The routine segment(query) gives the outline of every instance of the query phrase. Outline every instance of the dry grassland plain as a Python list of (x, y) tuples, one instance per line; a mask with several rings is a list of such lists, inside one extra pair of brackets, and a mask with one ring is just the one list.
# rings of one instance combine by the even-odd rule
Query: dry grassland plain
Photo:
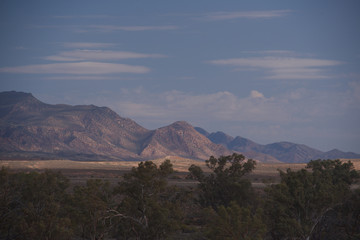
[[(70, 179), (73, 184), (85, 184), (87, 179), (92, 178), (98, 178), (108, 180), (113, 183), (117, 183), (123, 174), (131, 170), (132, 167), (136, 167), (139, 162), (133, 161), (94, 161), (88, 162), (82, 161), (60, 160), (0, 160), (0, 166), (8, 167), (11, 171), (43, 171), (47, 169), (61, 172)], [(255, 188), (262, 188), (269, 184), (279, 182), (279, 170), (285, 171), (289, 168), (296, 171), (306, 167), (306, 164), (270, 163), (257, 163), (255, 170), (246, 177), (252, 181), (252, 183)], [(178, 157), (168, 156), (170, 157), (152, 160), (152, 161), (159, 166), (166, 158), (170, 160), (176, 172), (168, 181), (172, 184), (177, 184), (186, 186), (196, 184), (194, 181), (186, 179), (188, 169), (191, 164), (194, 164), (202, 167), (204, 171), (208, 170), (205, 165), (205, 161), (199, 161)], [(360, 171), (360, 159), (342, 159), (342, 161), (350, 161), (353, 163), (356, 170)]]

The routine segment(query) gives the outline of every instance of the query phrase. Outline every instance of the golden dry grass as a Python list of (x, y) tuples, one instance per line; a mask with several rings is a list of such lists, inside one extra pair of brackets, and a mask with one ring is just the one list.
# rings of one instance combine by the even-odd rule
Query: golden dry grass
[(133, 166), (135, 166), (135, 162), (84, 162), (80, 161), (62, 160), (33, 160), (29, 161), (25, 160), (4, 160), (0, 162), (2, 166), (8, 167), (11, 169), (23, 169), (34, 170), (51, 169), (55, 170), (64, 169), (80, 169), (84, 170), (86, 169), (90, 170), (95, 169), (109, 170), (124, 169), (124, 170), (129, 169)]
[[(88, 162), (82, 161), (60, 160), (0, 160), (0, 166), (4, 166), (13, 169), (24, 169), (33, 170), (52, 169), (56, 170), (67, 169), (96, 170), (125, 170), (125, 171), (137, 166), (139, 162), (133, 161), (94, 161)], [(253, 173), (257, 175), (263, 175), (267, 176), (278, 175), (278, 170), (282, 170), (284, 171), (289, 168), (295, 171), (304, 168), (307, 164), (270, 163), (257, 163), (256, 168)], [(155, 164), (159, 165), (166, 159), (170, 160), (175, 170), (181, 172), (187, 172), (190, 165), (194, 164), (199, 166), (206, 170), (204, 161), (200, 161), (189, 159), (173, 156), (168, 156), (168, 157), (152, 160)], [(351, 161), (354, 165), (356, 170), (360, 170), (360, 159), (343, 159), (343, 161)]]
[(342, 159), (342, 161), (347, 162), (347, 161), (351, 161), (353, 163), (354, 167), (356, 170), (360, 171), (360, 159)]
[[(11, 169), (37, 170), (50, 169), (56, 170), (67, 169), (95, 170), (129, 170), (133, 167), (135, 167), (140, 163), (136, 161), (83, 161), (61, 160), (0, 160), (0, 166), (8, 167)], [(191, 164), (195, 164), (201, 166), (205, 166), (204, 162), (195, 160), (178, 157), (169, 156), (168, 157), (152, 160), (155, 164), (159, 166), (165, 159), (169, 159), (173, 165), (175, 170), (181, 172), (186, 172), (188, 168)]]
[[(62, 171), (66, 176), (70, 178), (73, 184), (85, 184), (87, 179), (95, 177), (98, 178), (104, 178), (108, 180), (113, 184), (117, 184), (119, 176), (133, 167), (137, 166), (139, 162), (133, 161), (124, 161), (112, 162), (108, 161), (98, 162), (93, 161), (91, 162), (64, 160), (0, 160), (0, 167), (3, 166), (8, 167), (13, 170), (22, 171), (39, 171), (47, 169), (58, 171)], [(276, 183), (280, 181), (279, 170), (285, 171), (289, 168), (295, 171), (305, 168), (306, 164), (269, 163), (257, 163), (255, 170), (249, 175), (247, 177), (255, 188), (262, 189), (268, 184)], [(206, 167), (204, 161), (198, 161), (179, 157), (169, 156), (167, 157), (153, 160), (154, 163), (159, 166), (165, 159), (169, 159), (173, 165), (174, 169), (179, 172), (177, 173), (178, 179), (170, 179), (170, 183), (185, 186), (195, 186), (198, 182), (185, 179), (190, 165), (193, 164), (200, 166), (205, 171), (210, 171)], [(360, 159), (351, 159), (354, 165), (356, 170), (360, 170)], [(354, 185), (353, 188), (359, 188), (359, 185)], [(345, 159), (342, 161), (349, 161)]]

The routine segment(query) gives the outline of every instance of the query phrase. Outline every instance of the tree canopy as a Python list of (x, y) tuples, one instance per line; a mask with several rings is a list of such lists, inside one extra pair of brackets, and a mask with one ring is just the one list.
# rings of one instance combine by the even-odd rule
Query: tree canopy
[(162, 239), (169, 234), (178, 228), (179, 212), (177, 202), (171, 187), (167, 186), (167, 178), (173, 171), (172, 165), (169, 160), (165, 160), (158, 168), (152, 161), (143, 162), (139, 163), (138, 167), (132, 169), (130, 173), (125, 174), (123, 179), (115, 190), (116, 193), (122, 195), (123, 199), (117, 209), (112, 210), (113, 216), (118, 218), (119, 224), (118, 234), (125, 239), (132, 237), (138, 239)]
[(358, 173), (353, 169), (353, 164), (349, 162), (343, 163), (338, 160), (317, 160), (308, 162), (306, 169), (294, 172), (290, 168), (285, 172), (280, 171), (281, 183), (269, 186), (266, 190), (268, 196), (266, 210), (266, 214), (270, 219), (269, 224), (273, 239), (283, 239), (287, 238), (305, 239), (310, 237), (317, 225), (328, 211), (339, 205), (351, 195), (350, 185), (359, 177)]
[(251, 159), (246, 160), (243, 155), (234, 153), (233, 155), (223, 156), (216, 158), (212, 156), (207, 160), (205, 162), (207, 167), (211, 170), (211, 174), (205, 174), (200, 167), (193, 165), (190, 166), (189, 171), (189, 177), (199, 181), (199, 187), (200, 191), (199, 195), (200, 201), (203, 206), (211, 206), (215, 208), (221, 205), (228, 206), (230, 202), (235, 201), (241, 205), (247, 204), (253, 196), (253, 192), (251, 186), (251, 182), (248, 180), (243, 178), (243, 176), (251, 172), (255, 168), (256, 162)]
[(204, 171), (197, 165), (190, 166), (188, 177), (197, 180), (196, 185), (193, 181), (190, 186), (177, 186), (168, 182), (175, 174), (171, 163), (168, 159), (158, 166), (151, 161), (142, 162), (125, 174), (119, 174), (117, 182), (110, 182), (99, 179), (88, 179), (85, 184), (75, 184), (59, 172), (48, 171), (16, 172), (3, 167), (0, 171), (0, 240), (17, 239), (61, 240), (84, 239), (98, 240), (113, 239), (177, 239), (228, 239), (247, 240), (251, 239), (278, 240), (295, 239), (310, 240), (325, 239), (329, 240), (344, 239), (360, 239), (360, 189), (350, 188), (358, 183), (359, 175), (352, 163), (338, 160), (320, 160), (310, 161), (305, 168), (297, 171), (289, 169), (279, 172), (280, 182), (267, 185), (265, 189), (254, 189), (247, 175), (251, 173), (256, 165), (255, 161), (238, 154), (216, 158), (212, 157), (205, 161), (208, 171)]

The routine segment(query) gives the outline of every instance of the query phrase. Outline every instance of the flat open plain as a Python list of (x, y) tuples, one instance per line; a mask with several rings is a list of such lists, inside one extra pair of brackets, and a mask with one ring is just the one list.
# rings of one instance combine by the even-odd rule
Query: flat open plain
[[(133, 161), (91, 161), (53, 160), (0, 160), (0, 166), (8, 167), (13, 171), (43, 171), (47, 169), (61, 172), (70, 179), (73, 184), (85, 184), (86, 180), (92, 178), (98, 178), (110, 181), (111, 183), (116, 184), (121, 178), (123, 174), (131, 170), (132, 167), (136, 167), (139, 162)], [(289, 168), (295, 171), (306, 167), (305, 163), (298, 164), (278, 163), (257, 163), (256, 168), (253, 172), (246, 177), (251, 180), (252, 183), (255, 188), (262, 188), (269, 184), (279, 182), (279, 170), (285, 171)], [(165, 159), (169, 159), (173, 165), (176, 172), (169, 180), (170, 184), (175, 184), (185, 186), (193, 185), (197, 183), (195, 181), (186, 179), (188, 168), (192, 163), (202, 167), (204, 171), (207, 171), (204, 161), (199, 161), (177, 157), (169, 157), (165, 158), (153, 160), (152, 161), (159, 166)], [(360, 171), (360, 159), (351, 159), (356, 170)], [(350, 160), (344, 159), (342, 161), (348, 161)]]

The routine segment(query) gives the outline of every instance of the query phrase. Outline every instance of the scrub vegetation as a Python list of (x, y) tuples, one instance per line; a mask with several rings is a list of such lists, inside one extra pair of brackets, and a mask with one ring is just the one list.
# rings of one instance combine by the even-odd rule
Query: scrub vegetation
[(264, 239), (360, 239), (360, 190), (352, 188), (359, 178), (359, 174), (354, 168), (353, 163), (336, 160), (319, 160), (311, 161), (302, 169), (290, 170), (279, 170), (277, 182), (264, 181), (264, 187), (254, 188), (250, 175), (256, 168), (257, 162), (237, 154), (217, 158), (211, 157), (205, 161), (206, 169), (193, 164), (189, 169), (185, 180), (194, 184), (174, 184), (179, 177), (168, 159), (157, 165), (151, 161), (142, 162), (128, 171), (120, 175), (111, 182), (96, 177), (87, 179), (86, 183), (72, 183), (63, 173), (48, 170), (40, 172), (33, 171), (25, 172), (14, 171), (4, 167), (0, 170), (0, 239), (70, 239), (78, 240), (83, 239), (99, 240), (105, 239)]

